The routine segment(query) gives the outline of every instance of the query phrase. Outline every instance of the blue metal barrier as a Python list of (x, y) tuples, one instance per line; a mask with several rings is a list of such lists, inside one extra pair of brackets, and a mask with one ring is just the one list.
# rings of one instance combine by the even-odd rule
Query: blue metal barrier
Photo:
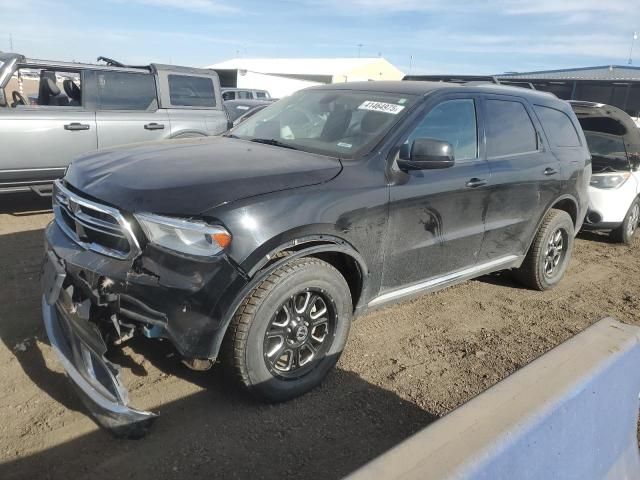
[(640, 479), (640, 457), (637, 434), (640, 385), (640, 328), (623, 324), (611, 319), (604, 319), (554, 349), (350, 475), (348, 480), (393, 479), (422, 479), (525, 480), (552, 479), (599, 480)]

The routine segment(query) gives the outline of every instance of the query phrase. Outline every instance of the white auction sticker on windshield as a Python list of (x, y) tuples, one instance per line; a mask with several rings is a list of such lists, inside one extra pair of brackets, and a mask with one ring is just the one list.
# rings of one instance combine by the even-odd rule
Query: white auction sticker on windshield
[(368, 100), (362, 103), (357, 109), (363, 110), (367, 110), (388, 113), (395, 115), (401, 112), (405, 107), (405, 106), (388, 103)]

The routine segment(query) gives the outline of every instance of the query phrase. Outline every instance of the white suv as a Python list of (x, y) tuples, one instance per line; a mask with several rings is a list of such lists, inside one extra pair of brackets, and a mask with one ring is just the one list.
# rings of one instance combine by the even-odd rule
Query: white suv
[(640, 131), (629, 115), (616, 107), (598, 103), (571, 101), (571, 105), (579, 120), (585, 134), (592, 157), (592, 174), (589, 192), (589, 209), (585, 221), (584, 228), (594, 230), (610, 230), (612, 238), (626, 244), (630, 244), (637, 229), (640, 216)]

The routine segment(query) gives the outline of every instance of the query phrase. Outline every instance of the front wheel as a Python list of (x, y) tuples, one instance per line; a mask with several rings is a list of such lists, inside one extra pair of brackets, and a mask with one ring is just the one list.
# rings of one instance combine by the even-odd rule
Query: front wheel
[(255, 288), (245, 299), (234, 316), (225, 339), (224, 351), (227, 369), (239, 383), (258, 399), (270, 402), (277, 402), (289, 400), (305, 393), (318, 385), (335, 365), (346, 343), (350, 326), (353, 307), (349, 288), (345, 279), (332, 265), (315, 258), (303, 258), (291, 261), (272, 273)]
[(562, 278), (570, 261), (574, 240), (574, 224), (569, 214), (563, 211), (552, 209), (546, 216), (541, 225), (522, 265), (516, 272), (517, 279), (525, 285), (537, 290), (547, 290), (553, 288)]
[(634, 234), (636, 233), (640, 219), (640, 202), (637, 198), (632, 204), (629, 209), (621, 226), (611, 232), (611, 237), (614, 241), (628, 245), (632, 243)]

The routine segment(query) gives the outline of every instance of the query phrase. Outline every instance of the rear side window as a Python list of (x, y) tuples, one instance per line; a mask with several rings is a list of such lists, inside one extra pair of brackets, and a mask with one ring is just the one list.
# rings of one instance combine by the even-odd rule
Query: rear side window
[(261, 99), (267, 99), (266, 92), (260, 91), (256, 91), (256, 98)]
[(487, 129), (487, 156), (491, 158), (533, 152), (538, 149), (537, 134), (532, 122), (523, 104), (515, 101), (497, 100), (487, 100), (486, 105)]
[(97, 96), (96, 100), (98, 109), (103, 110), (153, 110), (157, 108), (156, 87), (153, 75), (147, 74), (128, 73), (118, 72), (102, 72), (98, 71), (96, 75), (97, 79)]
[(236, 98), (241, 99), (253, 99), (253, 96), (251, 92), (249, 91), (237, 91), (236, 94)]
[(173, 106), (202, 107), (215, 107), (215, 93), (213, 83), (210, 78), (171, 74), (168, 77), (170, 97), (170, 101)]
[(581, 145), (578, 134), (569, 116), (562, 111), (547, 107), (536, 105), (535, 110), (542, 123), (544, 129), (553, 145), (557, 147), (577, 147)]

